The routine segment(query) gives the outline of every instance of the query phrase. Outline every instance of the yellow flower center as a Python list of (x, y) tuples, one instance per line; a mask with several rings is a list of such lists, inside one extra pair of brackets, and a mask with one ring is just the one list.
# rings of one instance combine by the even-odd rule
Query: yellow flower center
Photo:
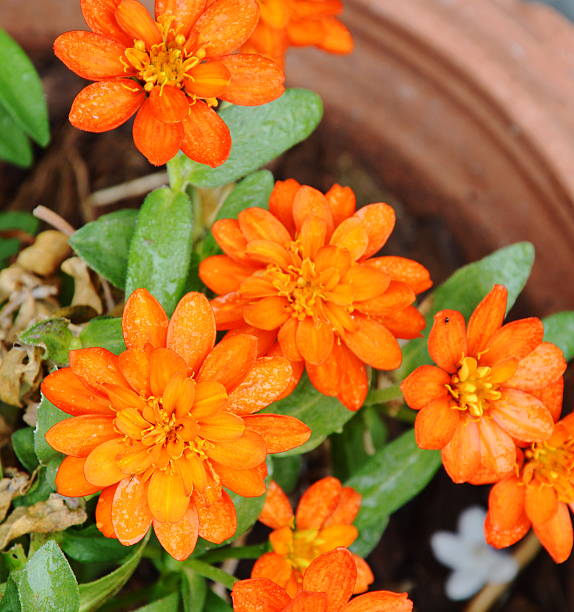
[(481, 417), (486, 410), (488, 401), (494, 401), (501, 398), (501, 393), (498, 389), (499, 384), (494, 381), (491, 368), (486, 366), (479, 366), (477, 360), (473, 357), (462, 357), (458, 371), (451, 378), (451, 382), (446, 386), (452, 397), (456, 400), (456, 404), (452, 407), (458, 410), (467, 411), (474, 417)]
[(533, 443), (530, 448), (525, 451), (526, 462), (522, 472), (522, 479), (526, 485), (534, 481), (541, 485), (554, 488), (558, 496), (559, 501), (566, 503), (574, 503), (574, 438), (569, 438), (561, 444), (554, 446), (548, 441)]
[(291, 548), (287, 556), (287, 560), (293, 568), (303, 572), (320, 553), (319, 547), (321, 542), (318, 537), (319, 531), (316, 529), (309, 529), (305, 530), (294, 530), (293, 535)]

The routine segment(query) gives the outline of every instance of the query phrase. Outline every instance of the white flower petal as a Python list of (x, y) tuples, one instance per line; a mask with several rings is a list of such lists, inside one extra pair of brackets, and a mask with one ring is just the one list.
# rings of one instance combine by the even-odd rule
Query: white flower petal
[(455, 534), (450, 532), (440, 531), (432, 535), (431, 540), (431, 547), (437, 560), (445, 565), (454, 569), (458, 568), (460, 564), (465, 562), (468, 556), (468, 551), (459, 537)]
[(458, 530), (461, 536), (465, 541), (475, 543), (485, 543), (484, 528), (484, 524), (486, 516), (486, 511), (479, 506), (471, 506), (463, 511), (459, 517), (458, 526)]
[(462, 600), (467, 599), (479, 591), (486, 582), (485, 577), (482, 573), (469, 570), (460, 570), (452, 573), (447, 580), (445, 587), (446, 593), (449, 599), (454, 600)]
[(488, 582), (495, 584), (502, 584), (510, 582), (514, 579), (518, 572), (519, 567), (515, 559), (510, 554), (499, 551), (492, 550), (491, 561), (488, 574)]

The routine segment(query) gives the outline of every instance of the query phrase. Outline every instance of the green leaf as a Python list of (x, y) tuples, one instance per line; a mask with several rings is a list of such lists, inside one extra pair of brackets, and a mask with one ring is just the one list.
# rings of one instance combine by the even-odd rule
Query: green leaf
[(220, 597), (212, 591), (208, 591), (205, 605), (204, 610), (206, 612), (232, 612), (232, 607), (228, 604)]
[(80, 603), (78, 586), (73, 572), (67, 560), (54, 540), (50, 540), (39, 549), (30, 559), (24, 568), (10, 574), (17, 586), (19, 598), (23, 610), (35, 610), (45, 612), (78, 612)]
[[(272, 173), (266, 170), (260, 170), (249, 175), (238, 183), (230, 194), (225, 200), (215, 217), (214, 221), (227, 218), (236, 218), (241, 211), (247, 208), (256, 206), (262, 208), (268, 208), (269, 199), (274, 186), (274, 179)], [(219, 248), (211, 232), (203, 240), (201, 246), (201, 259), (219, 252)]]
[(34, 432), (34, 447), (36, 455), (41, 464), (46, 465), (55, 460), (61, 460), (64, 455), (56, 451), (48, 444), (45, 438), (46, 433), (54, 424), (71, 417), (55, 406), (43, 396), (38, 409), (37, 423)]
[(361, 508), (358, 516), (354, 523), (360, 534), (352, 549), (361, 556), (365, 556), (378, 544), (378, 538), (372, 536), (381, 531), (380, 527), (384, 520), (421, 491), (431, 479), (441, 464), (440, 452), (419, 449), (415, 442), (414, 431), (410, 430), (399, 437), (379, 451), (352, 477), (345, 484), (357, 490), (362, 496)]
[(92, 612), (99, 609), (105, 602), (119, 592), (132, 575), (138, 565), (149, 537), (149, 532), (148, 534), (121, 566), (109, 574), (95, 581), (79, 585), (80, 599), (80, 612)]
[(178, 593), (173, 593), (169, 595), (137, 609), (135, 612), (177, 612), (180, 610), (179, 605), (179, 597)]
[[(428, 299), (430, 307), (426, 312), (427, 326), (425, 332), (427, 336), (431, 328), (434, 315), (439, 311), (445, 309), (459, 310), (467, 319), (474, 309), (496, 283), (505, 285), (508, 290), (508, 303), (507, 312), (511, 308), (527, 281), (534, 262), (534, 247), (529, 242), (522, 242), (505, 247), (478, 261), (462, 267), (440, 286), (436, 288)], [(427, 349), (426, 337), (410, 341), (403, 349), (403, 362), (398, 373), (401, 380), (418, 366), (431, 362)]]
[(77, 561), (85, 563), (95, 563), (104, 560), (107, 562), (114, 562), (122, 560), (133, 551), (133, 547), (121, 545), (118, 540), (104, 537), (94, 524), (82, 529), (67, 529), (62, 535), (61, 545), (64, 552), (70, 557)]
[(292, 416), (304, 422), (312, 431), (310, 439), (303, 445), (281, 454), (281, 457), (306, 453), (320, 445), (328, 436), (335, 432), (340, 432), (346, 422), (350, 420), (355, 413), (349, 410), (335, 398), (326, 396), (317, 391), (311, 384), (305, 374), (296, 389), (287, 397), (271, 405), (261, 413), (269, 413)]
[(563, 311), (547, 317), (543, 320), (545, 332), (544, 340), (556, 344), (563, 352), (566, 360), (569, 361), (574, 358), (574, 311)]
[(33, 156), (31, 144), (26, 134), (9, 114), (5, 108), (0, 103), (0, 159), (11, 163), (23, 168), (28, 167), (32, 164)]
[(19, 126), (32, 138), (42, 146), (46, 146), (50, 138), (47, 108), (45, 96), (40, 79), (33, 65), (23, 50), (4, 30), (0, 29), (0, 101)]
[(182, 577), (180, 589), (183, 606), (183, 612), (201, 612), (203, 611), (207, 595), (207, 587), (205, 579), (191, 569), (183, 566)]
[(18, 211), (8, 211), (0, 213), (0, 231), (14, 229), (18, 229), (31, 235), (35, 235), (38, 231), (40, 225), (40, 221), (30, 213)]
[(38, 460), (35, 453), (34, 446), (34, 431), (32, 427), (25, 427), (14, 432), (11, 437), (12, 442), (12, 446), (18, 459), (28, 472), (32, 473), (38, 465)]
[(10, 576), (7, 581), (5, 590), (2, 598), (0, 601), (0, 612), (22, 612), (21, 604), (19, 599), (18, 590), (15, 580)]
[(193, 214), (191, 201), (186, 194), (175, 192), (168, 188), (161, 188), (148, 195), (140, 211), (129, 252), (126, 286), (127, 297), (137, 288), (146, 288), (155, 296), (170, 316), (177, 303), (184, 293), (191, 263)]
[(46, 350), (44, 358), (49, 360), (60, 366), (68, 364), (68, 357), (69, 351), (73, 346), (75, 339), (69, 328), (70, 320), (60, 317), (51, 319), (44, 320), (31, 326), (27, 330), (20, 334), (19, 338), (22, 343), (34, 346), (43, 346)]
[(233, 144), (229, 158), (224, 164), (216, 168), (211, 168), (193, 161), (181, 154), (168, 164), (171, 184), (174, 189), (183, 189), (186, 182), (205, 188), (212, 188), (233, 182), (263, 166), (309, 136), (320, 122), (323, 112), (323, 105), (319, 95), (303, 89), (288, 89), (282, 97), (265, 105), (252, 107), (232, 106), (221, 111), (220, 115), (230, 129)]
[(78, 230), (70, 237), (69, 242), (74, 251), (95, 271), (121, 290), (125, 287), (128, 261), (129, 246), (135, 230), (138, 214), (138, 210), (124, 209), (101, 216), (98, 220), (88, 223)]
[(17, 497), (13, 501), (14, 507), (30, 506), (49, 498), (50, 494), (56, 491), (55, 479), (60, 462), (60, 458), (56, 458), (46, 465), (41, 465), (36, 475), (35, 481), (32, 487), (25, 495)]
[(291, 493), (295, 488), (298, 482), (301, 471), (302, 461), (302, 455), (282, 456), (278, 456), (276, 455), (272, 457), (273, 471), (273, 480), (287, 493)]
[(98, 317), (90, 321), (82, 331), (79, 337), (83, 348), (97, 347), (101, 347), (106, 349), (117, 355), (126, 350), (122, 332), (122, 319), (111, 317)]

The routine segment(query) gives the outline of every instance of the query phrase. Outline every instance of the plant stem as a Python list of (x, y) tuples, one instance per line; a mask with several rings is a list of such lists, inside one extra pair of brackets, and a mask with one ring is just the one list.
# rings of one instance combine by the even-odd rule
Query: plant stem
[(201, 556), (201, 561), (208, 563), (216, 563), (230, 558), (243, 559), (256, 559), (268, 551), (268, 547), (267, 543), (263, 543), (263, 544), (239, 547), (229, 547), (207, 553)]
[(379, 404), (383, 404), (396, 399), (402, 398), (402, 393), (400, 389), (400, 385), (393, 385), (385, 388), (372, 390), (368, 395), (365, 402), (365, 406)]
[(207, 563), (206, 562), (191, 558), (181, 563), (183, 564), (205, 578), (222, 584), (229, 589), (232, 589), (237, 579), (226, 572)]

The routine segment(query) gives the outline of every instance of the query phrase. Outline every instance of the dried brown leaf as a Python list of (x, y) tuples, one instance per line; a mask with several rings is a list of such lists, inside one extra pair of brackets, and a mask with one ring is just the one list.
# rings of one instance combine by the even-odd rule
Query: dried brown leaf
[(7, 514), (13, 498), (18, 496), (24, 494), (29, 484), (29, 476), (23, 472), (20, 472), (15, 470), (11, 477), (0, 480), (0, 521), (3, 521)]
[(87, 265), (79, 257), (72, 257), (62, 263), (61, 268), (65, 273), (73, 277), (75, 281), (75, 286), (74, 295), (72, 301), (72, 306), (78, 305), (89, 306), (93, 308), (100, 315), (103, 311), (103, 306), (100, 298), (93, 285)]
[(22, 399), (29, 391), (37, 389), (41, 377), (42, 357), (42, 349), (38, 347), (13, 347), (2, 356), (0, 363), (0, 400), (14, 406), (22, 406)]
[(68, 254), (70, 250), (68, 243), (68, 239), (66, 235), (56, 230), (47, 230), (37, 235), (35, 243), (20, 252), (17, 259), (17, 263), (25, 269), (41, 276), (49, 276), (55, 273), (58, 267)]

